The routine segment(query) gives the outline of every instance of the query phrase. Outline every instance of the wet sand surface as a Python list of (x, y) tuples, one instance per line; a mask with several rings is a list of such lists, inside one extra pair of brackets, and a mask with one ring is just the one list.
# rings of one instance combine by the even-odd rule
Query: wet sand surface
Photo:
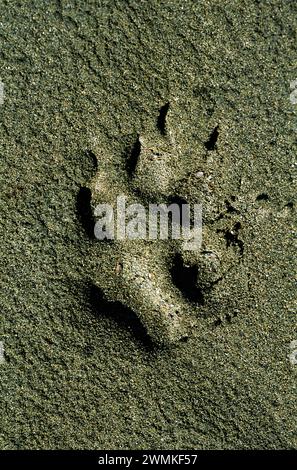
[[(289, 344), (297, 339), (296, 316), (296, 243), (296, 224), (294, 174), (297, 127), (296, 105), (290, 99), (290, 84), (297, 76), (296, 25), (297, 3), (281, 1), (167, 1), (1, 2), (0, 26), (0, 71), (5, 93), (0, 110), (0, 159), (1, 315), (0, 340), (4, 343), (5, 361), (0, 364), (2, 406), (0, 440), (1, 449), (185, 449), (296, 448), (296, 367)], [(208, 178), (210, 199), (204, 203), (210, 226), (214, 216), (221, 215), (219, 230), (225, 236), (227, 248), (239, 249), (239, 260), (205, 296), (203, 306), (188, 313), (194, 321), (188, 339), (169, 347), (152, 343), (137, 315), (119, 303), (109, 304), (96, 287), (104, 281), (107, 256), (98, 241), (94, 240), (86, 187), (103, 166), (112, 185), (123, 162), (129, 160), (138, 135), (147, 136), (156, 146), (161, 135), (157, 117), (165, 104), (170, 102), (169, 127), (184, 160), (178, 171), (182, 174), (188, 162), (195, 162), (196, 171)], [(194, 182), (186, 182), (183, 190), (195, 198)]]

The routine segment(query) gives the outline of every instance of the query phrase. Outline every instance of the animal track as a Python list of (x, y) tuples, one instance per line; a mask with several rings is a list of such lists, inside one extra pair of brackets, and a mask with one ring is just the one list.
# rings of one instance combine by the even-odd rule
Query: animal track
[[(202, 203), (206, 222), (203, 226), (203, 238), (201, 250), (187, 251), (180, 240), (116, 240), (99, 242), (101, 252), (100, 271), (95, 282), (108, 301), (121, 303), (135, 312), (151, 338), (158, 343), (171, 343), (188, 336), (190, 331), (197, 323), (201, 307), (214, 284), (218, 283), (231, 268), (238, 263), (242, 254), (243, 246), (238, 234), (241, 225), (224, 229), (214, 229), (213, 222), (217, 218), (215, 196), (213, 195), (211, 175), (205, 174), (191, 155), (186, 155), (176, 143), (168, 121), (171, 106), (168, 102), (162, 107), (154, 130), (138, 137), (129, 157), (123, 162), (115, 162), (107, 156), (98, 161), (98, 171), (89, 186), (93, 210), (97, 205), (106, 203), (116, 206), (117, 195), (125, 195), (127, 204), (138, 203), (147, 204), (151, 202), (180, 203)], [(226, 203), (226, 217), (238, 216), (238, 212)], [(217, 139), (216, 135), (210, 142), (214, 146)]]

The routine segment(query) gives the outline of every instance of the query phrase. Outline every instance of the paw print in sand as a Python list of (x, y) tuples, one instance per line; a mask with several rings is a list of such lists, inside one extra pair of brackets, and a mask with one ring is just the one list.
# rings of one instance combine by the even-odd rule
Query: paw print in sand
[(160, 344), (169, 344), (187, 337), (201, 319), (199, 314), (205, 297), (211, 293), (212, 286), (218, 283), (231, 268), (236, 265), (242, 254), (241, 242), (238, 236), (239, 224), (227, 232), (213, 229), (213, 222), (223, 216), (217, 214), (216, 194), (212, 189), (211, 171), (208, 167), (176, 143), (176, 139), (170, 128), (170, 107), (167, 103), (160, 111), (160, 115), (155, 128), (138, 137), (130, 155), (123, 161), (107, 155), (99, 156), (97, 150), (98, 171), (90, 183), (91, 203), (96, 219), (96, 207), (100, 204), (108, 204), (116, 208), (118, 196), (125, 196), (127, 204), (142, 204), (145, 208), (149, 203), (164, 204), (189, 204), (191, 208), (196, 204), (201, 204), (203, 213), (202, 244), (199, 250), (189, 250), (182, 240), (118, 239), (98, 241), (101, 255), (98, 261), (98, 275), (94, 281), (108, 301), (121, 303), (135, 312), (152, 340)]

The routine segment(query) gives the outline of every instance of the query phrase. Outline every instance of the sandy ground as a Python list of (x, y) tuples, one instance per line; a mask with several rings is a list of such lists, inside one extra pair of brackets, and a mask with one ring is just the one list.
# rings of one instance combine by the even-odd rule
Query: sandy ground
[[(1, 339), (5, 350), (5, 361), (0, 365), (2, 406), (0, 441), (1, 449), (183, 449), (296, 448), (296, 367), (289, 359), (291, 341), (297, 341), (294, 232), (296, 219), (293, 176), (297, 126), (296, 106), (290, 100), (290, 82), (297, 77), (296, 25), (297, 5), (292, 1), (189, 1), (181, 0), (73, 1), (0, 1), (0, 72), (6, 96), (0, 108), (0, 192)], [(135, 315), (120, 306), (105, 304), (92, 286), (102, 277), (100, 244), (91, 237), (83, 201), (79, 195), (97, 171), (93, 155), (100, 156), (98, 167), (110, 158), (117, 162), (127, 159), (137, 136), (152, 128), (161, 106), (168, 102), (175, 104), (170, 126), (183, 150), (199, 163), (201, 171), (211, 172), (215, 194), (214, 207), (224, 214), (226, 226), (239, 219), (243, 254), (235, 268), (212, 289), (199, 315), (188, 340), (173, 347), (156, 347), (147, 339)], [(210, 133), (219, 124), (219, 135), (213, 151), (204, 147)]]

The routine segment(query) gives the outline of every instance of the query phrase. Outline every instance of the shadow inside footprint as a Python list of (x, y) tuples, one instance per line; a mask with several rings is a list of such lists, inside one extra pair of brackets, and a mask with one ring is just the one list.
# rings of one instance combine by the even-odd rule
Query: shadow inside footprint
[(100, 315), (107, 318), (111, 318), (116, 323), (119, 328), (130, 331), (135, 338), (143, 344), (146, 349), (151, 350), (154, 348), (154, 344), (148, 335), (144, 327), (134, 312), (130, 309), (126, 307), (120, 302), (116, 301), (114, 302), (110, 302), (105, 299), (101, 290), (96, 286), (90, 283), (87, 287), (89, 300), (93, 311), (96, 316)]
[(182, 293), (185, 298), (191, 302), (194, 302), (201, 306), (204, 305), (204, 296), (202, 291), (196, 284), (197, 280), (198, 268), (197, 266), (184, 266), (181, 256), (177, 254), (174, 259), (173, 264), (171, 271), (172, 280), (175, 285)]
[(134, 174), (137, 164), (141, 150), (141, 144), (138, 136), (133, 146), (131, 151), (128, 155), (128, 157), (126, 163), (126, 169), (129, 176), (132, 177)]
[(92, 239), (94, 238), (94, 228), (95, 222), (92, 210), (91, 203), (91, 192), (89, 188), (85, 187), (81, 187), (77, 196), (77, 201), (76, 206), (79, 218), (82, 225), (88, 237)]
[(159, 115), (157, 121), (157, 127), (159, 131), (162, 135), (166, 135), (166, 122), (167, 114), (169, 109), (170, 103), (168, 102), (160, 108)]
[(205, 147), (208, 151), (212, 151), (215, 150), (219, 134), (219, 126), (216, 126), (209, 137), (209, 139), (204, 143)]

